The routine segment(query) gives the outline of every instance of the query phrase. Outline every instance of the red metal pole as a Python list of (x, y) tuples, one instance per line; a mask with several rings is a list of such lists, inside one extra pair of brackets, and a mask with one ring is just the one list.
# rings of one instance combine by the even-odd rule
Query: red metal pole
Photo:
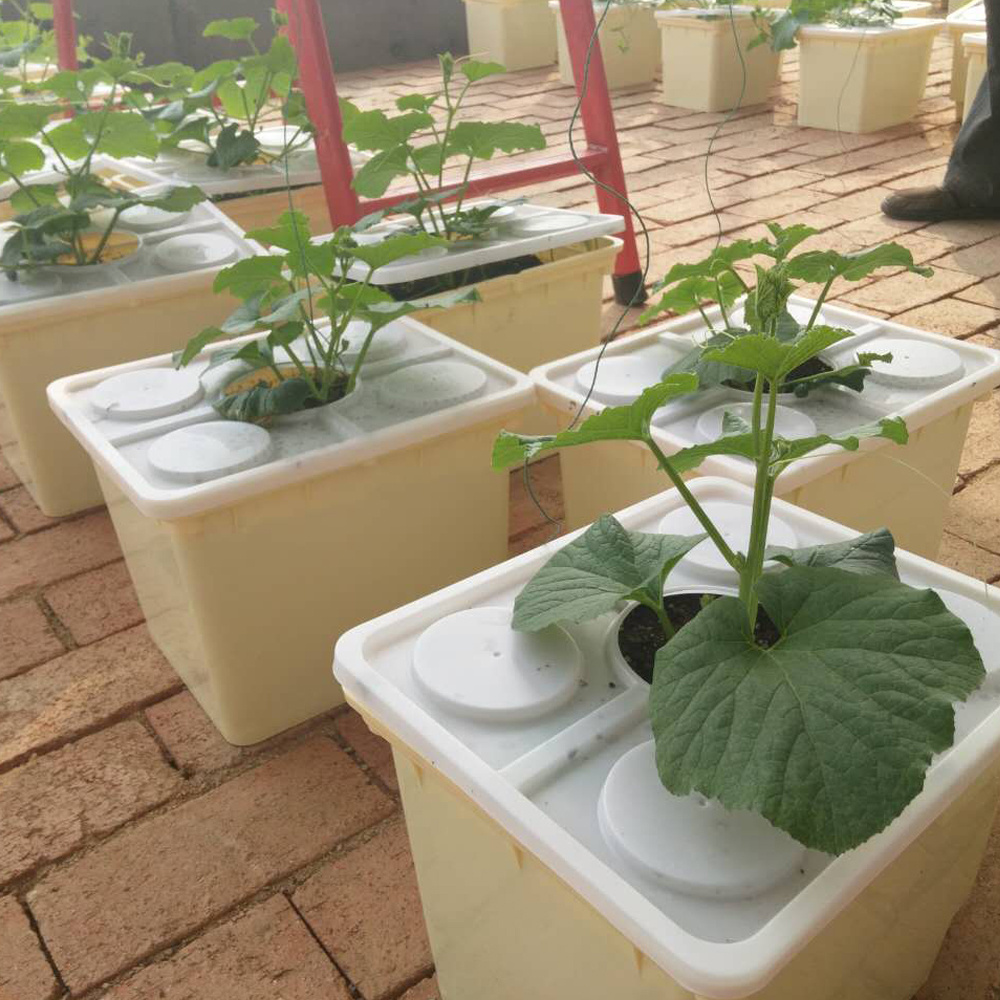
[(581, 116), (585, 135), (589, 145), (602, 147), (607, 153), (593, 172), (604, 187), (597, 185), (596, 193), (598, 205), (602, 212), (620, 214), (625, 218), (624, 244), (615, 266), (614, 281), (616, 297), (621, 304), (645, 301), (644, 291), (636, 292), (641, 284), (642, 272), (631, 213), (627, 203), (627, 188), (599, 39), (594, 41), (588, 68), (587, 55), (596, 27), (596, 20), (592, 0), (560, 0), (560, 10), (578, 93), (582, 93)]
[(342, 138), (343, 125), (338, 102), (334, 72), (318, 0), (277, 0), (277, 7), (288, 19), (288, 35), (297, 52), (299, 77), (309, 117), (316, 131), (316, 149), (332, 226), (351, 224), (363, 216), (359, 200), (351, 185), (353, 170), (347, 145)]
[(73, 0), (54, 0), (53, 11), (53, 24), (57, 47), (57, 59), (60, 70), (78, 70), (76, 26), (73, 7)]

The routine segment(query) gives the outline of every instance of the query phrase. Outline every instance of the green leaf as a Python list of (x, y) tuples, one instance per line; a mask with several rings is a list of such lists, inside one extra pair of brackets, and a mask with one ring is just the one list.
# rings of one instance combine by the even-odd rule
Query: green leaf
[(91, 147), (91, 143), (79, 118), (75, 118), (44, 133), (44, 142), (67, 160), (77, 160), (85, 158)]
[(11, 199), (12, 208), (19, 213), (28, 213), (39, 206), (48, 205), (53, 206), (59, 204), (60, 189), (57, 185), (45, 184), (29, 184), (26, 190), (19, 189), (12, 194)]
[(268, 293), (262, 292), (248, 298), (222, 323), (221, 328), (228, 336), (239, 335), (253, 331), (260, 324), (262, 311)]
[(432, 247), (448, 245), (445, 240), (425, 233), (412, 233), (395, 236), (391, 236), (381, 242), (350, 248), (348, 252), (357, 259), (365, 263), (374, 271), (390, 263)]
[(774, 248), (771, 254), (779, 262), (785, 259), (792, 249), (810, 237), (818, 234), (818, 230), (803, 224), (794, 224), (788, 227), (782, 227), (779, 223), (770, 222), (766, 224), (769, 231), (774, 238)]
[(427, 112), (434, 106), (441, 94), (428, 95), (410, 94), (396, 99), (396, 107), (401, 111), (417, 111), (423, 113)]
[(730, 272), (722, 272), (717, 278), (703, 277), (690, 277), (680, 281), (660, 298), (656, 305), (647, 310), (640, 318), (640, 322), (644, 323), (659, 314), (667, 311), (682, 314), (692, 311), (706, 302), (718, 302), (727, 307), (736, 301), (744, 292), (744, 287), (736, 275)]
[(263, 380), (249, 389), (230, 395), (224, 395), (214, 402), (214, 408), (225, 419), (255, 423), (266, 422), (274, 417), (301, 411), (313, 394), (308, 382), (303, 378), (297, 376), (283, 379), (273, 386)]
[(433, 118), (425, 112), (414, 111), (400, 116), (390, 117), (380, 110), (363, 112), (358, 110), (345, 121), (343, 133), (344, 140), (362, 150), (377, 151), (391, 150), (407, 141), (414, 134), (433, 125)]
[(253, 17), (238, 17), (230, 19), (219, 19), (211, 21), (204, 29), (203, 34), (204, 38), (220, 37), (236, 41), (246, 41), (250, 39), (259, 27), (258, 22)]
[(985, 670), (967, 627), (946, 609), (936, 593), (913, 589), (887, 576), (858, 574), (830, 568), (796, 567), (761, 578), (759, 596), (781, 636), (768, 650), (755, 645), (744, 606), (737, 598), (717, 598), (658, 652), (650, 700), (658, 770), (663, 784), (677, 796), (697, 791), (729, 808), (755, 810), (809, 848), (836, 854), (855, 848), (885, 828), (921, 790), (932, 756), (949, 748), (954, 736), (954, 702), (966, 698), (981, 682)]
[(506, 67), (499, 62), (491, 61), (481, 61), (474, 59), (466, 59), (459, 64), (459, 70), (472, 84), (488, 77), (506, 73)]
[(769, 382), (778, 382), (789, 373), (834, 344), (853, 336), (851, 331), (824, 326), (815, 326), (792, 343), (783, 343), (774, 337), (757, 334), (742, 336), (729, 342), (724, 348), (708, 348), (704, 354), (704, 360), (733, 366), (763, 375)]
[(33, 143), (19, 140), (0, 140), (0, 162), (4, 171), (13, 176), (20, 177), (31, 171), (41, 169), (45, 163), (45, 155), (41, 148)]
[(648, 605), (661, 604), (665, 577), (676, 563), (707, 536), (674, 536), (627, 531), (613, 516), (604, 515), (581, 536), (561, 549), (537, 572), (515, 599), (512, 626), (519, 631), (538, 631), (558, 622), (584, 622), (614, 610), (621, 601), (639, 601)]
[(812, 283), (825, 283), (836, 278), (843, 278), (850, 281), (859, 281), (881, 267), (899, 267), (928, 278), (933, 274), (933, 269), (916, 265), (909, 250), (895, 243), (890, 243), (857, 253), (843, 254), (832, 251), (809, 251), (787, 261), (787, 273), (789, 277)]
[(236, 60), (228, 59), (216, 61), (195, 74), (191, 82), (191, 90), (196, 91), (208, 90), (213, 91), (218, 82), (227, 78), (237, 71), (239, 64)]
[(161, 193), (137, 198), (139, 204), (165, 211), (181, 213), (189, 210), (206, 199), (204, 192), (196, 186), (186, 186), (184, 187), (172, 187)]
[(279, 256), (261, 255), (242, 259), (219, 272), (213, 284), (213, 290), (217, 293), (228, 290), (238, 298), (245, 299), (270, 289), (274, 282), (280, 278), (283, 262)]
[(640, 396), (628, 406), (609, 407), (591, 416), (576, 429), (563, 431), (555, 435), (529, 436), (502, 431), (494, 445), (492, 464), (495, 469), (504, 469), (511, 465), (531, 458), (539, 452), (604, 440), (645, 440), (649, 434), (650, 422), (654, 413), (671, 400), (696, 391), (698, 384), (696, 376), (688, 374), (673, 375), (644, 390)]
[(258, 140), (252, 131), (243, 128), (235, 122), (222, 127), (216, 139), (214, 148), (207, 160), (207, 165), (223, 170), (227, 170), (244, 163), (251, 163), (257, 158), (260, 148)]
[(854, 429), (850, 434), (838, 437), (822, 434), (805, 438), (789, 440), (779, 437), (774, 439), (771, 463), (771, 471), (776, 474), (784, 470), (788, 465), (823, 446), (832, 444), (848, 451), (857, 451), (861, 439), (880, 437), (897, 444), (906, 444), (908, 440), (908, 433), (903, 417), (882, 418), (877, 422)]
[(778, 561), (788, 566), (800, 565), (821, 568), (833, 568), (861, 574), (882, 574), (898, 579), (898, 572), (895, 556), (895, 541), (887, 528), (881, 528), (845, 541), (795, 549), (779, 546), (768, 546), (764, 558)]
[(107, 115), (102, 127), (96, 119), (101, 116), (82, 116), (88, 134), (95, 143), (95, 151), (119, 158), (133, 156), (138, 156), (155, 159), (159, 151), (159, 138), (155, 128), (143, 115), (133, 112), (115, 112)]
[(175, 367), (179, 369), (187, 365), (198, 356), (205, 347), (214, 342), (222, 339), (226, 339), (231, 335), (216, 327), (209, 327), (201, 331), (189, 340), (183, 350), (174, 353), (173, 360)]
[(37, 136), (50, 117), (52, 108), (44, 105), (11, 103), (0, 106), (0, 136), (5, 140), (31, 139)]
[(402, 144), (391, 149), (378, 152), (367, 161), (362, 166), (355, 174), (352, 186), (362, 196), (372, 198), (380, 197), (385, 193), (394, 178), (409, 175), (409, 147)]
[(478, 159), (491, 159), (497, 150), (507, 153), (545, 149), (546, 140), (539, 126), (515, 122), (486, 123), (465, 121), (455, 125), (448, 140), (449, 155), (460, 152)]

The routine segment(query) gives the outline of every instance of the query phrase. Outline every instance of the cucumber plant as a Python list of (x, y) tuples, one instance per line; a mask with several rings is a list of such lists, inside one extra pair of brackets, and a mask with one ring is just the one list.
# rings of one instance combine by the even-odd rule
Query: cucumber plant
[(10, 278), (20, 271), (46, 265), (82, 266), (101, 262), (124, 211), (142, 205), (173, 212), (187, 211), (205, 197), (197, 187), (182, 187), (142, 192), (127, 188), (102, 173), (98, 156), (155, 158), (161, 146), (155, 130), (140, 110), (177, 70), (176, 64), (146, 68), (141, 56), (132, 57), (130, 35), (106, 36), (108, 56), (79, 71), (61, 71), (40, 82), (25, 86), (25, 99), (0, 106), (0, 183), (6, 182), (13, 232), (0, 251), (0, 266)]
[[(903, 269), (927, 277), (931, 269), (915, 265), (909, 251), (896, 244), (885, 244), (860, 253), (844, 254), (828, 250), (811, 250), (792, 255), (795, 249), (819, 231), (800, 223), (786, 228), (769, 222), (770, 239), (742, 239), (715, 249), (700, 262), (674, 265), (652, 291), (663, 293), (657, 302), (644, 313), (639, 322), (646, 322), (665, 313), (683, 314), (698, 310), (707, 329), (700, 343), (691, 352), (666, 370), (665, 374), (695, 372), (701, 387), (721, 385), (752, 391), (755, 373), (706, 357), (704, 348), (720, 347), (751, 334), (760, 326), (756, 314), (758, 295), (773, 294), (776, 286), (785, 304), (797, 289), (795, 281), (822, 286), (807, 321), (801, 323), (784, 307), (767, 332), (785, 344), (815, 329), (824, 305), (837, 281), (860, 281), (884, 267)], [(860, 352), (852, 363), (834, 369), (815, 357), (784, 375), (778, 391), (802, 397), (823, 386), (840, 385), (861, 393), (873, 362), (886, 359), (877, 353)], [(750, 285), (737, 266), (754, 261), (756, 284)], [(714, 323), (703, 306), (709, 302), (717, 304), (721, 319)], [(738, 322), (731, 310), (738, 301), (743, 302), (743, 317)], [(769, 266), (755, 262), (763, 256)]]
[[(248, 232), (248, 236), (270, 245), (271, 254), (244, 259), (219, 272), (213, 290), (232, 294), (243, 302), (221, 326), (201, 330), (174, 359), (177, 367), (187, 366), (211, 343), (254, 332), (262, 335), (214, 351), (206, 371), (234, 362), (235, 373), (214, 403), (217, 413), (226, 418), (263, 424), (277, 417), (333, 403), (353, 392), (377, 331), (398, 318), (424, 308), (445, 306), (478, 298), (474, 290), (422, 300), (399, 302), (370, 283), (376, 269), (399, 259), (443, 243), (442, 239), (422, 233), (390, 235), (380, 242), (359, 244), (353, 229), (344, 226), (318, 240), (313, 239), (306, 215), (293, 211), (283, 214), (275, 227)], [(366, 276), (356, 280), (347, 275), (362, 264)]]
[[(441, 88), (432, 94), (406, 94), (395, 101), (399, 114), (389, 116), (380, 110), (363, 111), (347, 99), (340, 102), (345, 141), (373, 155), (355, 174), (353, 185), (359, 194), (371, 198), (381, 198), (396, 177), (410, 177), (419, 194), (392, 210), (412, 216), (412, 228), (451, 240), (483, 236), (496, 225), (492, 217), (501, 205), (463, 207), (474, 163), (492, 159), (497, 152), (510, 153), (545, 149), (546, 142), (539, 126), (517, 122), (484, 122), (464, 119), (464, 104), (472, 86), (506, 71), (502, 64), (440, 54)], [(456, 184), (446, 184), (446, 172), (454, 163), (461, 177)]]
[[(203, 32), (204, 37), (224, 39), (246, 47), (241, 57), (217, 60), (198, 72), (192, 72), (167, 103), (149, 113), (161, 137), (164, 148), (181, 148), (205, 157), (206, 165), (224, 171), (240, 166), (280, 161), (309, 144), (313, 133), (301, 92), (293, 88), (297, 65), (294, 49), (286, 36), (277, 31), (267, 49), (260, 48), (254, 38), (262, 27), (252, 16), (210, 21)], [(263, 127), (274, 122), (278, 109), (285, 130), (280, 148), (262, 148), (259, 135)], [(285, 23), (281, 14), (273, 13), (275, 28)]]
[(890, 27), (903, 14), (891, 0), (791, 0), (787, 8), (782, 10), (755, 8), (753, 17), (760, 34), (749, 43), (749, 49), (761, 44), (769, 44), (773, 50), (778, 52), (795, 47), (799, 29), (804, 25), (829, 23), (842, 27), (856, 27), (873, 28)]
[(44, 77), (56, 66), (56, 43), (52, 25), (53, 9), (51, 2), (25, 2), (21, 0), (0, 0), (0, 15), (5, 15), (0, 24), (0, 90), (8, 91), (14, 88), (20, 89), (31, 80)]
[[(920, 791), (932, 756), (949, 748), (954, 738), (954, 704), (970, 696), (986, 675), (969, 631), (933, 591), (915, 589), (898, 580), (892, 536), (884, 529), (841, 543), (795, 550), (768, 547), (768, 527), (776, 481), (789, 466), (822, 448), (858, 449), (866, 437), (905, 445), (908, 433), (902, 418), (889, 417), (846, 434), (787, 439), (774, 431), (779, 387), (791, 371), (851, 336), (849, 331), (816, 324), (783, 338), (776, 334), (787, 305), (794, 260), (784, 258), (759, 275), (744, 334), (703, 348), (703, 360), (752, 372), (754, 388), (750, 421), (727, 412), (719, 439), (666, 455), (651, 433), (651, 418), (663, 405), (698, 390), (697, 373), (670, 373), (628, 405), (604, 409), (577, 427), (552, 436), (533, 437), (503, 432), (495, 443), (493, 465), (500, 470), (546, 451), (613, 439), (645, 443), (704, 531), (693, 537), (630, 532), (608, 515), (554, 555), (522, 590), (514, 605), (513, 628), (531, 633), (561, 622), (582, 622), (615, 610), (623, 600), (637, 601), (656, 611), (663, 633), (650, 688), (649, 705), (660, 781), (673, 794), (701, 793), (731, 809), (754, 810), (810, 848), (839, 855), (882, 831)], [(752, 463), (755, 471), (750, 534), (744, 552), (733, 548), (682, 478), (713, 455), (736, 456)], [(739, 583), (738, 596), (714, 598), (689, 623), (676, 627), (661, 597), (669, 572), (692, 546), (707, 539), (717, 549)], [(767, 643), (756, 632), (763, 621), (770, 631)], [(902, 258), (904, 250), (881, 251)]]

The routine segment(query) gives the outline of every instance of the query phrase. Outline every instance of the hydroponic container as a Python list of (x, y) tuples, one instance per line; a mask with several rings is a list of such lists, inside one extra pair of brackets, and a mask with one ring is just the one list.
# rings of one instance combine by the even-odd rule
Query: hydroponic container
[[(101, 503), (101, 493), (88, 457), (50, 412), (46, 399), (47, 384), (61, 377), (182, 347), (195, 330), (224, 321), (236, 305), (228, 295), (214, 295), (211, 288), (219, 270), (241, 258), (264, 252), (215, 207), (205, 201), (186, 213), (170, 213), (138, 207), (123, 214), (118, 231), (131, 235), (136, 252), (118, 262), (75, 268), (60, 265), (41, 269), (17, 282), (0, 277), (0, 449), (41, 509), (50, 516), (67, 515)], [(103, 157), (100, 169), (114, 182), (138, 188), (152, 183), (148, 174)]]
[(777, 83), (781, 55), (764, 44), (749, 50), (749, 42), (760, 34), (752, 18), (753, 7), (720, 7), (711, 8), (681, 8), (656, 11), (655, 16), (662, 43), (662, 91), (667, 104), (699, 111), (713, 112), (763, 103), (768, 100), (771, 88)]
[(210, 402), (240, 368), (234, 361), (206, 373), (209, 353), (181, 372), (173, 370), (170, 355), (62, 379), (49, 388), (51, 406), (92, 458), (152, 636), (224, 737), (234, 744), (252, 744), (342, 702), (342, 695), (329, 673), (330, 656), (337, 636), (360, 621), (506, 558), (508, 532), (508, 481), (490, 470), (490, 443), (502, 427), (518, 419), (534, 399), (531, 380), (407, 317), (377, 332), (357, 390), (337, 403), (274, 420), (266, 427), (218, 419)]
[[(819, 322), (852, 330), (856, 336), (824, 353), (823, 359), (835, 366), (852, 362), (858, 350), (894, 354), (892, 363), (875, 363), (862, 394), (838, 386), (817, 390), (804, 399), (783, 395), (778, 409), (777, 432), (788, 438), (847, 431), (890, 415), (901, 415), (909, 426), (910, 440), (904, 448), (879, 439), (864, 440), (856, 453), (830, 446), (792, 465), (777, 481), (777, 492), (783, 499), (861, 531), (888, 525), (901, 547), (931, 558), (937, 552), (974, 402), (1000, 384), (1000, 354), (990, 349), (913, 329), (831, 305), (823, 305)], [(698, 314), (661, 324), (611, 344), (598, 367), (596, 351), (586, 352), (533, 370), (540, 406), (551, 414), (543, 429), (566, 426), (594, 387), (583, 413), (589, 415), (609, 405), (625, 405), (692, 349), (706, 329)], [(567, 526), (574, 528), (664, 489), (665, 477), (646, 448), (638, 443), (609, 442), (561, 450), (560, 459)], [(724, 410), (747, 411), (751, 394), (721, 386), (679, 399), (660, 410), (653, 420), (656, 441), (666, 454), (717, 438)], [(737, 458), (714, 455), (699, 468), (702, 475), (721, 475), (746, 484), (753, 482), (753, 465)], [(813, 302), (795, 295), (790, 301), (791, 313), (804, 324), (812, 312)], [(721, 317), (717, 307), (705, 312), (714, 323)]]
[(547, 7), (547, 0), (464, 0), (470, 53), (481, 58), (485, 57), (503, 64), (509, 72), (551, 65), (556, 61), (556, 26)]
[[(127, 162), (155, 173), (161, 182), (176, 185), (196, 185), (217, 202), (221, 210), (244, 231), (271, 225), (288, 207), (287, 187), (292, 187), (295, 209), (306, 214), (315, 230), (329, 227), (329, 217), (313, 137), (304, 138), (285, 160), (277, 158), (289, 138), (289, 130), (279, 123), (259, 129), (256, 134), (266, 161), (222, 170), (207, 165), (207, 150), (190, 140), (180, 148), (162, 152), (156, 161), (131, 160)], [(349, 156), (355, 169), (369, 159), (368, 155), (352, 149)]]
[(963, 117), (967, 78), (967, 59), (962, 38), (969, 33), (980, 33), (986, 31), (986, 20), (984, 0), (972, 0), (952, 10), (946, 18), (946, 28), (952, 43), (952, 67), (950, 89), (951, 96), (956, 105), (956, 118), (961, 121)]
[(924, 93), (933, 43), (944, 21), (925, 17), (899, 19), (887, 27), (842, 27), (831, 24), (805, 25), (799, 29), (800, 68), (798, 121), (800, 126), (859, 133), (876, 131), (909, 121), (915, 114)]
[[(622, 242), (607, 235), (622, 230), (622, 216), (549, 208), (528, 203), (504, 206), (496, 215), (497, 227), (486, 239), (457, 241), (450, 246), (431, 249), (377, 269), (371, 282), (391, 288), (466, 271), (481, 300), (420, 313), (420, 319), (434, 328), (524, 373), (545, 361), (599, 343), (604, 279), (611, 271)], [(517, 273), (477, 280), (473, 269), (513, 260), (533, 261)], [(365, 239), (376, 240), (393, 231), (394, 222), (370, 229)], [(362, 280), (368, 273), (367, 266), (358, 261), (348, 275)]]
[[(615, 89), (651, 83), (660, 69), (660, 43), (654, 17), (655, 4), (641, 0), (633, 0), (625, 3), (613, 2), (599, 31), (599, 39), (609, 89)], [(557, 32), (559, 76), (562, 83), (568, 86), (574, 86), (574, 76), (558, 0), (549, 0), (549, 7), (555, 19)], [(604, 14), (605, 2), (594, 3), (595, 16), (599, 19)]]
[(965, 94), (963, 104), (963, 119), (967, 116), (987, 72), (987, 47), (988, 37), (985, 32), (969, 32), (962, 36), (962, 42), (967, 67), (966, 76)]
[[(933, 760), (923, 791), (887, 829), (860, 847), (836, 858), (803, 847), (755, 814), (727, 810), (698, 796), (676, 797), (660, 785), (652, 749), (647, 686), (618, 653), (617, 630), (628, 607), (590, 622), (523, 634), (509, 628), (514, 596), (570, 535), (350, 631), (336, 646), (335, 674), (372, 729), (391, 742), (442, 999), (609, 1000), (909, 1000), (927, 977), (950, 921), (971, 890), (1000, 798), (1000, 660), (1000, 592), (908, 553), (897, 553), (903, 581), (937, 590), (947, 607), (967, 623), (986, 662), (987, 680), (956, 712), (956, 746)], [(691, 489), (734, 545), (746, 545), (752, 496), (748, 487), (705, 477)], [(803, 546), (846, 540), (853, 531), (776, 499), (770, 537), (776, 543)], [(627, 530), (675, 532), (689, 529), (688, 510), (674, 489), (616, 515)], [(669, 590), (723, 592), (734, 585), (706, 541), (683, 559), (668, 579)]]

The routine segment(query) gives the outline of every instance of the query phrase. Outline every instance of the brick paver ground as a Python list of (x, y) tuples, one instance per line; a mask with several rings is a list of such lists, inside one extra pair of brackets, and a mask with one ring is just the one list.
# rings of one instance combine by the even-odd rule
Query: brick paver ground
[[(0, 457), (0, 996), (5, 1000), (149, 1000), (317, 1000), (433, 1000), (437, 995), (388, 749), (350, 710), (332, 712), (254, 748), (233, 748), (221, 739), (148, 638), (108, 517), (101, 510), (58, 522), (42, 516)], [(842, 300), (878, 314), (988, 345), (1000, 328), (1000, 223), (897, 224), (880, 217), (877, 204), (892, 189), (938, 180), (956, 130), (947, 94), (951, 60), (944, 40), (936, 46), (926, 98), (915, 122), (868, 136), (840, 135), (795, 127), (795, 58), (789, 59), (771, 105), (745, 110), (720, 129), (722, 117), (665, 107), (654, 87), (619, 92), (614, 100), (631, 191), (650, 228), (653, 276), (712, 247), (720, 226), (727, 237), (758, 234), (763, 220), (805, 221), (823, 231), (813, 244), (851, 250), (895, 238), (937, 269), (931, 281), (893, 274), (842, 290)], [(1000, 580), (1000, 399), (999, 395), (976, 406), (940, 560), (981, 580)], [(996, 834), (971, 902), (959, 915), (922, 1000), (983, 1000), (1000, 995), (1000, 833)], [(476, 114), (538, 122), (559, 151), (575, 98), (548, 69), (492, 81), (474, 97)], [(367, 107), (386, 106), (412, 88), (432, 89), (436, 66), (424, 63), (356, 74), (341, 81), (345, 92)], [(513, 479), (512, 551), (523, 550), (549, 534)], [(553, 206), (590, 206), (593, 189), (573, 177), (524, 192)], [(535, 467), (539, 494), (555, 514), (561, 502), (557, 459)], [(705, 154), (714, 135), (716, 148), (707, 171), (719, 217), (705, 192)], [(617, 310), (607, 302), (607, 326)]]

